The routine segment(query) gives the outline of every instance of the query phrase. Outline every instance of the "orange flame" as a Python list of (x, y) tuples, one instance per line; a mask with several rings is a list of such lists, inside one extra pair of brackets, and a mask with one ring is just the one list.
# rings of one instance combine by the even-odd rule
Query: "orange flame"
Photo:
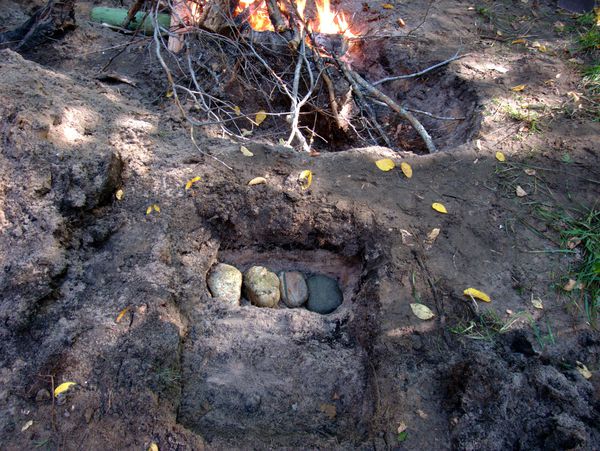
[(251, 13), (247, 20), (252, 29), (256, 31), (274, 31), (274, 28), (270, 20), (265, 0), (240, 0), (234, 12), (234, 17), (240, 14), (249, 7)]
[[(317, 18), (308, 21), (308, 26), (312, 32), (327, 34), (341, 34), (347, 37), (351, 37), (355, 36), (350, 30), (350, 26), (348, 20), (344, 14), (334, 12), (331, 8), (330, 0), (315, 0)], [(240, 0), (234, 14), (235, 17), (247, 9), (251, 10), (248, 18), (248, 22), (252, 29), (256, 31), (273, 31), (274, 29), (269, 18), (268, 11), (265, 0)], [(296, 5), (298, 13), (301, 19), (305, 20), (304, 14), (306, 6), (307, 0), (296, 0)], [(285, 10), (283, 3), (279, 6), (284, 12)]]

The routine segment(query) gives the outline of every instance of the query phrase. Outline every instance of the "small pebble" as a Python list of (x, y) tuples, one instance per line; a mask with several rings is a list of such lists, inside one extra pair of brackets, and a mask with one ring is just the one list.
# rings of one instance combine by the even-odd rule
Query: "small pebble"
[(342, 303), (343, 299), (343, 295), (336, 280), (323, 275), (315, 275), (310, 277), (307, 281), (309, 296), (307, 304), (307, 309), (311, 311), (323, 314), (327, 314), (332, 312), (338, 308)]
[(51, 399), (51, 395), (49, 391), (46, 389), (40, 389), (37, 393), (35, 399), (36, 402), (43, 402)]
[(283, 271), (278, 274), (280, 282), (280, 286), (281, 298), (286, 305), (291, 308), (301, 307), (308, 299), (308, 288), (303, 274), (297, 271)]
[(253, 266), (244, 273), (244, 288), (246, 296), (251, 303), (259, 307), (275, 307), (278, 303), (280, 299), (279, 279), (276, 274), (261, 266)]
[(219, 263), (212, 268), (207, 279), (207, 285), (213, 297), (218, 298), (232, 305), (239, 305), (241, 295), (242, 279), (242, 274), (238, 269), (233, 266), (221, 263)]

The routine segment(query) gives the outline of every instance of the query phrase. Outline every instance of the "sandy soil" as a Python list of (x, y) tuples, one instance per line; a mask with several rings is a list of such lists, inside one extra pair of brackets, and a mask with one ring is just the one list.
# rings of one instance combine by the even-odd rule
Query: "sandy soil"
[[(266, 143), (266, 136), (246, 145), (255, 156), (243, 157), (238, 143), (201, 134), (198, 150), (189, 139), (189, 129), (166, 94), (167, 84), (152, 55), (150, 40), (142, 38), (113, 61), (110, 69), (136, 80), (136, 86), (99, 81), (99, 71), (129, 38), (86, 21), (93, 2), (78, 2), (78, 28), (62, 39), (23, 55), (0, 50), (0, 259), (3, 270), (0, 277), (0, 441), (2, 449), (146, 449), (154, 441), (161, 450), (234, 449), (595, 449), (600, 441), (600, 337), (561, 287), (578, 255), (559, 252), (557, 233), (538, 215), (539, 209), (592, 208), (600, 195), (599, 124), (581, 111), (570, 92), (581, 92), (581, 76), (573, 62), (574, 34), (555, 30), (556, 20), (571, 25), (574, 19), (545, 1), (535, 10), (526, 2), (465, 2), (446, 0), (434, 3), (426, 19), (410, 39), (372, 40), (362, 46), (357, 69), (374, 78), (415, 70), (450, 57), (460, 48), (467, 56), (426, 77), (385, 87), (388, 93), (407, 97), (413, 107), (441, 115), (466, 116), (464, 122), (424, 120), (443, 152), (426, 156), (410, 134), (398, 134), (398, 150), (374, 146), (310, 155)], [(303, 309), (235, 307), (216, 302), (207, 291), (206, 274), (217, 260), (247, 268), (253, 261), (273, 268), (321, 272), (338, 278), (345, 294), (342, 306), (332, 314), (320, 315)], [(401, 16), (409, 28), (421, 23), (428, 4), (398, 1), (391, 11), (374, 2), (347, 4), (356, 19), (383, 34), (406, 34), (396, 20)], [(511, 105), (537, 105), (539, 132), (506, 114)], [(5, 3), (0, 15), (8, 28), (28, 16), (32, 4)], [(415, 175), (409, 180), (397, 169), (382, 173), (373, 162), (384, 157), (411, 164)], [(462, 295), (466, 287), (477, 287), (491, 295), (491, 303), (472, 302)], [(432, 308), (435, 318), (424, 322), (413, 315), (409, 304), (418, 301)], [(546, 49), (509, 43), (523, 34), (532, 35)], [(49, 392), (64, 380), (78, 384), (54, 401)], [(306, 191), (297, 183), (300, 171), (312, 170), (313, 183)], [(593, 372), (586, 380), (575, 367), (580, 360)], [(432, 202), (443, 202), (449, 213), (444, 215), (431, 209)], [(247, 186), (257, 175), (268, 179), (265, 185)], [(197, 175), (202, 179), (187, 191), (184, 183)], [(433, 228), (441, 229), (434, 243), (426, 241)], [(533, 307), (532, 299), (542, 299), (544, 310)], [(506, 162), (496, 161), (495, 152), (504, 152)], [(521, 83), (527, 86), (521, 93), (510, 90)], [(487, 19), (477, 7), (491, 8)], [(517, 185), (529, 195), (515, 196)], [(155, 203), (161, 212), (145, 213)]]

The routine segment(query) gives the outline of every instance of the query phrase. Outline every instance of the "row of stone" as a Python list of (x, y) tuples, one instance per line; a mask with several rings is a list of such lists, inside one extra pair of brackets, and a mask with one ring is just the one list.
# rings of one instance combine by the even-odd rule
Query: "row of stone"
[(308, 310), (323, 314), (331, 313), (341, 305), (343, 296), (337, 282), (332, 278), (318, 274), (305, 278), (304, 274), (298, 271), (282, 271), (277, 274), (262, 266), (252, 266), (243, 274), (234, 266), (218, 262), (211, 270), (207, 279), (207, 284), (212, 296), (235, 305), (239, 305), (243, 289), (246, 297), (254, 306), (275, 308), (281, 299), (290, 309), (305, 306)]

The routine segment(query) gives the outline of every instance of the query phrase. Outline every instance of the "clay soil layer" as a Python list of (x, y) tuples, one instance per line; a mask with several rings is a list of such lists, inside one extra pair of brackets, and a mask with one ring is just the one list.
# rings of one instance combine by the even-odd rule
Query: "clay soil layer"
[[(390, 10), (375, 2), (343, 2), (354, 20), (382, 35), (397, 36), (422, 23), (409, 37), (368, 40), (356, 69), (372, 80), (429, 66), (452, 56), (459, 47), (466, 56), (425, 77), (384, 86), (416, 109), (465, 120), (422, 119), (443, 152), (425, 156), (406, 125), (396, 124), (397, 150), (373, 146), (310, 155), (269, 143), (266, 137), (243, 143), (254, 155), (243, 156), (239, 144), (197, 130), (195, 147), (187, 125), (168, 95), (165, 75), (154, 60), (151, 38), (125, 36), (87, 21), (93, 1), (76, 2), (77, 30), (25, 53), (0, 50), (0, 449), (117, 449), (146, 450), (153, 442), (162, 450), (239, 449), (437, 449), (476, 450), (598, 449), (600, 442), (600, 335), (578, 307), (578, 299), (561, 288), (581, 259), (581, 248), (565, 252), (555, 226), (541, 211), (590, 211), (600, 199), (599, 121), (584, 111), (582, 79), (577, 61), (590, 55), (576, 52), (575, 18), (556, 9), (555, 2), (467, 2), (445, 0), (437, 2), (396, 2)], [(328, 275), (338, 281), (344, 297), (342, 305), (328, 316), (297, 309), (229, 305), (210, 297), (205, 276), (216, 262)], [(39, 1), (0, 3), (1, 25), (10, 28), (24, 21)], [(99, 77), (99, 72), (130, 38), (133, 43), (112, 61), (109, 69), (136, 82), (131, 84)], [(425, 322), (414, 315), (410, 303), (426, 304), (436, 316)], [(466, 298), (462, 292), (470, 286), (490, 294), (490, 304)], [(398, 168), (384, 173), (374, 163), (385, 157), (393, 160)], [(303, 170), (313, 171), (312, 185), (304, 190), (297, 179)], [(68, 380), (77, 384), (55, 398), (52, 389)], [(401, 161), (412, 165), (410, 180), (399, 170)], [(444, 203), (447, 215), (430, 208), (433, 202)], [(511, 42), (523, 34), (536, 36), (521, 44)], [(266, 184), (247, 186), (254, 177), (265, 177)], [(185, 190), (187, 180), (201, 178)]]

